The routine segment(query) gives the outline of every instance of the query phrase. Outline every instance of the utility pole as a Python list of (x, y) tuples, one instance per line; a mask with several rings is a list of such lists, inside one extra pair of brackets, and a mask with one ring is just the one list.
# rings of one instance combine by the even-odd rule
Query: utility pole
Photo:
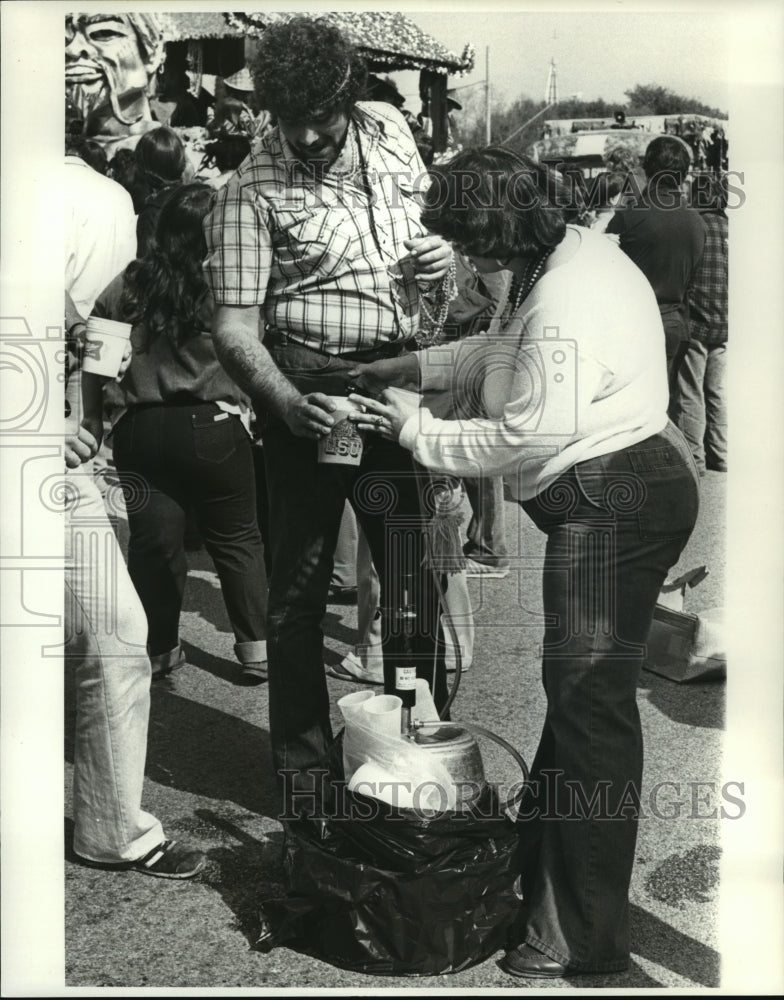
[(486, 46), (486, 64), (485, 87), (485, 97), (486, 129), (485, 131), (486, 145), (491, 145), (491, 117), (490, 94), (490, 70), (489, 72), (490, 63), (489, 46)]

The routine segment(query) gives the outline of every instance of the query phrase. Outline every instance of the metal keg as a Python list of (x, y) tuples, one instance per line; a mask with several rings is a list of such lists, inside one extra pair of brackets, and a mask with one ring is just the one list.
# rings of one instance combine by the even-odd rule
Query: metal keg
[(455, 785), (457, 809), (469, 807), (478, 800), (486, 785), (482, 756), (476, 739), (468, 730), (458, 724), (448, 723), (440, 723), (437, 728), (431, 728), (432, 723), (413, 732), (413, 739), (418, 747), (432, 755), (445, 769)]

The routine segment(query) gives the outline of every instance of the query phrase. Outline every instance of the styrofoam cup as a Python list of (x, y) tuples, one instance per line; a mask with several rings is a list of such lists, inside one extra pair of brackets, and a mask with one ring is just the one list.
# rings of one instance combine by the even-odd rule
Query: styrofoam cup
[(374, 731), (388, 736), (401, 736), (402, 699), (395, 695), (378, 695), (362, 703), (361, 707), (368, 717), (370, 724)]
[(86, 339), (82, 367), (83, 371), (113, 378), (118, 375), (122, 361), (126, 344), (131, 336), (132, 324), (91, 316), (86, 323)]
[(336, 408), (331, 414), (334, 423), (329, 434), (318, 440), (318, 462), (324, 464), (343, 464), (357, 466), (361, 463), (363, 447), (362, 437), (356, 425), (347, 419), (350, 412), (361, 412), (360, 407), (345, 397), (329, 396)]
[(337, 703), (339, 709), (345, 722), (347, 722), (355, 713), (361, 709), (361, 705), (369, 699), (375, 697), (375, 691), (369, 690), (355, 691), (341, 697)]

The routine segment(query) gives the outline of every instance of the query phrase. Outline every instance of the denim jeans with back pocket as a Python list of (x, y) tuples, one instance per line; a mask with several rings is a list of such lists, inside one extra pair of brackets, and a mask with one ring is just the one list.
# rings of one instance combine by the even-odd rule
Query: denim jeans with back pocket
[(679, 431), (671, 423), (661, 432), (635, 446), (578, 464), (522, 507), (547, 537), (543, 577), (545, 624), (542, 673), (548, 708), (532, 769), (533, 787), (523, 801), (519, 822), (524, 900), (524, 940), (572, 970), (600, 972), (623, 970), (629, 961), (628, 892), (634, 861), (644, 744), (635, 694), (655, 605), (668, 571), (677, 562), (695, 524), (698, 511), (698, 478), (691, 455)]

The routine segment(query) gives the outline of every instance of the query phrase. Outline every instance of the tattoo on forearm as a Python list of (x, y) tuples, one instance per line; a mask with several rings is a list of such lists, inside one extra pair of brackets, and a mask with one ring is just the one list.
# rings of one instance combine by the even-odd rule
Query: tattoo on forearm
[(287, 404), (299, 398), (300, 394), (278, 369), (266, 348), (259, 341), (246, 336), (231, 334), (230, 339), (214, 335), (214, 341), (219, 361), (240, 388), (249, 395), (254, 404), (259, 403), (277, 415), (282, 416)]

